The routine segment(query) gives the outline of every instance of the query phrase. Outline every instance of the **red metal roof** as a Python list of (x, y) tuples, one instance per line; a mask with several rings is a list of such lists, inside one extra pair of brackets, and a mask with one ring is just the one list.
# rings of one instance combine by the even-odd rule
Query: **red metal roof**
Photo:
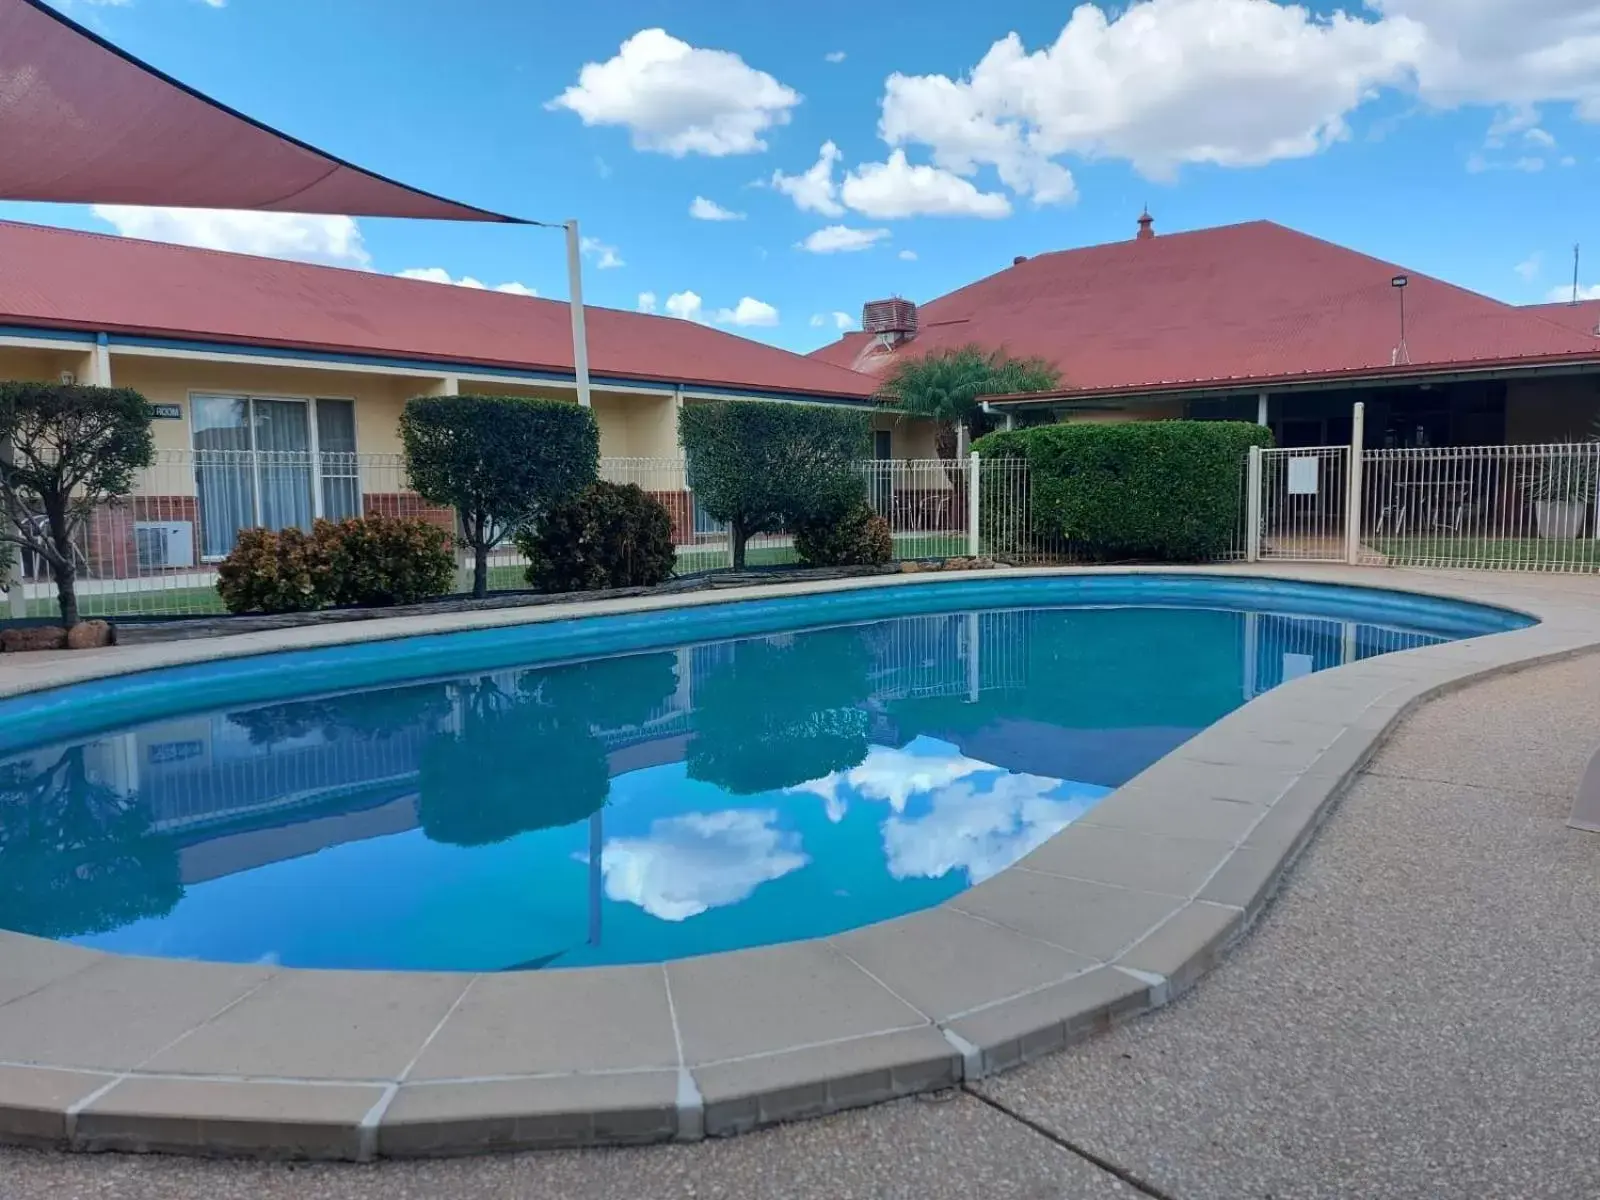
[(1538, 315), (1547, 320), (1554, 321), (1566, 327), (1588, 335), (1592, 338), (1600, 337), (1600, 299), (1575, 303), (1565, 302), (1525, 306), (1523, 310)]
[[(572, 368), (570, 313), (566, 303), (355, 271), (11, 222), (0, 222), (0, 324), (50, 327), (390, 357), (421, 361), (570, 372)], [(586, 310), (591, 372), (596, 376), (848, 398), (868, 398), (878, 385), (872, 377), (684, 320), (589, 306)]]
[(518, 219), (456, 203), (369, 172), (280, 133), (206, 97), (122, 51), (37, 0), (0, 0), (0, 198), (23, 200), (212, 208), (506, 222)]
[(823, 361), (881, 374), (898, 354), (917, 354), (972, 343), (1053, 361), (1061, 370), (1065, 394), (1236, 386), (1246, 391), (1262, 383), (1393, 370), (1399, 334), (1399, 299), (1391, 279), (1405, 273), (1406, 348), (1411, 370), (1586, 355), (1600, 357), (1600, 342), (1532, 309), (1518, 308), (1273, 223), (1256, 222), (1038, 255), (919, 307), (920, 333), (893, 352), (875, 346), (869, 334), (853, 333), (812, 355)]

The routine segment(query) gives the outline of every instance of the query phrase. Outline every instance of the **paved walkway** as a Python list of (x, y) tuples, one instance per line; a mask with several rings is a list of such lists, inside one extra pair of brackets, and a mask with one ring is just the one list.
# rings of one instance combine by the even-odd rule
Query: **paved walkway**
[(1600, 838), (1564, 826), (1581, 767), (1600, 739), (1600, 658), (1592, 656), (1488, 681), (1431, 704), (1411, 718), (1350, 791), (1261, 924), (1224, 965), (1179, 1003), (1057, 1057), (941, 1101), (918, 1100), (734, 1139), (680, 1147), (354, 1166), (291, 1166), (0, 1151), (0, 1198), (118, 1197), (129, 1200), (480, 1197), (829, 1197), (1003, 1198), (1233, 1200), (1572, 1198), (1600, 1195)]

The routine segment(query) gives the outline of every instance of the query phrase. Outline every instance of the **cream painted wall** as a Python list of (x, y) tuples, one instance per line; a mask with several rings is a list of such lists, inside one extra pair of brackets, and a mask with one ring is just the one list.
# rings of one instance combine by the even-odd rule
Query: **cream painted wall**
[(39, 382), (57, 382), (62, 371), (71, 371), (81, 381), (87, 381), (90, 373), (91, 354), (87, 349), (71, 348), (51, 350), (0, 346), (0, 380)]

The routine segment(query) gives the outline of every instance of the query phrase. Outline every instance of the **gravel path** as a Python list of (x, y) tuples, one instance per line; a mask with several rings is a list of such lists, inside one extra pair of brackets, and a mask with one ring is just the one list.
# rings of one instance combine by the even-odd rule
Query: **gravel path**
[(432, 1162), (297, 1166), (0, 1151), (0, 1198), (116, 1197), (137, 1200), (504, 1198), (852, 1197), (1236, 1200), (1600, 1197), (1600, 838), (1564, 826), (1580, 771), (1600, 742), (1600, 656), (1493, 679), (1431, 704), (1410, 719), (1349, 792), (1260, 925), (1220, 969), (1180, 1002), (1062, 1055), (939, 1101), (922, 1099), (705, 1145)]

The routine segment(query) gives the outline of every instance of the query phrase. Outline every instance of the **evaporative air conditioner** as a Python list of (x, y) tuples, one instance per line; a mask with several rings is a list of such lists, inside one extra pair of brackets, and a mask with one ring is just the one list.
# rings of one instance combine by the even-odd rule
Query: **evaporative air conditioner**
[(142, 570), (153, 570), (194, 567), (193, 522), (174, 522), (136, 522), (134, 528), (138, 567)]

